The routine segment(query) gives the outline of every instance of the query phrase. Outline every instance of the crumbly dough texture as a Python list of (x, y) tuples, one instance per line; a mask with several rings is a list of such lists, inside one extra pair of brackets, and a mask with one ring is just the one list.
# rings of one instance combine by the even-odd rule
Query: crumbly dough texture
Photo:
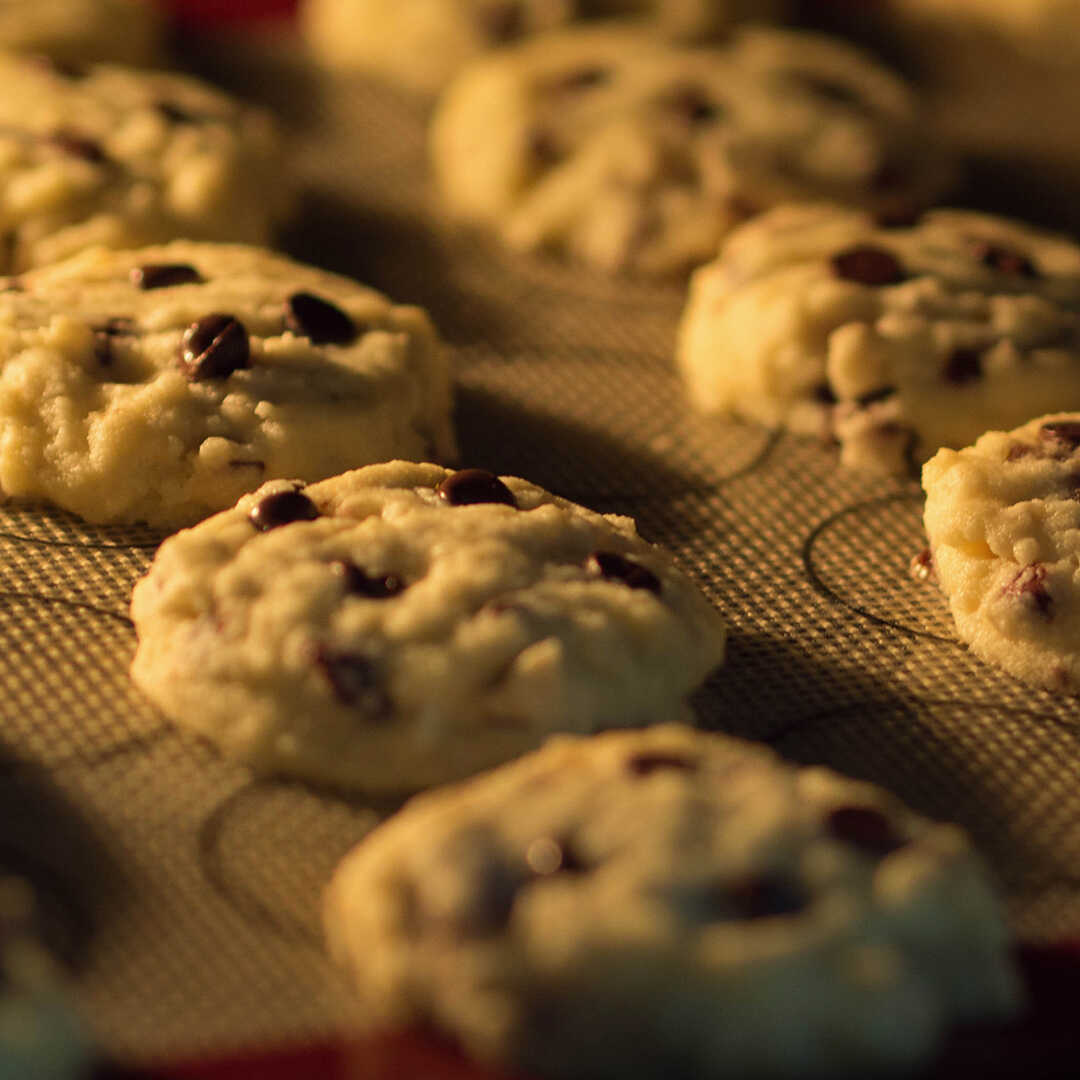
[[(536, 747), (552, 731), (586, 732), (683, 714), (684, 699), (722, 658), (725, 633), (721, 616), (663, 552), (640, 539), (630, 518), (598, 515), (517, 478), (502, 478), (516, 504), (450, 505), (435, 489), (451, 472), (436, 465), (395, 462), (359, 469), (302, 489), (320, 516), (259, 532), (248, 515), (269, 495), (292, 487), (284, 481), (264, 486), (229, 510), (166, 541), (133, 595), (132, 614), (140, 640), (131, 673), (139, 686), (177, 722), (203, 734), (258, 770), (371, 791), (405, 791), (460, 777)], [(589, 559), (596, 551), (614, 554), (655, 575), (656, 590), (598, 574)], [(350, 586), (344, 563), (379, 581), (394, 579), (393, 594), (374, 597)]]
[(585, 1078), (873, 1075), (926, 1061), (949, 1022), (1006, 1014), (1017, 1004), (1017, 981), (1009, 965), (1004, 922), (984, 868), (961, 829), (920, 818), (881, 789), (819, 768), (793, 769), (762, 746), (663, 724), (646, 730), (551, 740), (542, 750), (464, 784), (419, 796), (345, 856), (325, 895), (324, 922), (329, 951), (353, 976), (361, 997), (359, 1013), (376, 1027), (438, 1026), (460, 1040), (471, 1054), (553, 1077)]
[(180, 238), (267, 243), (272, 225), (288, 207), (291, 186), (283, 166), (276, 126), (268, 115), (187, 76), (104, 65), (73, 67), (36, 56), (0, 55), (0, 272), (15, 272), (62, 258), (90, 246), (133, 247)]
[[(0, 489), (8, 496), (49, 501), (94, 522), (144, 522), (167, 529), (187, 524), (233, 504), (240, 495), (275, 477), (323, 478), (348, 468), (405, 454), (449, 459), (454, 452), (448, 360), (424, 311), (399, 305), (355, 282), (253, 247), (179, 241), (133, 251), (93, 250), (7, 280), (0, 292)], [(182, 362), (188, 328), (212, 315), (228, 315), (237, 323), (222, 344), (247, 348), (247, 366), (193, 378)], [(355, 337), (339, 344), (316, 342), (287, 313), (295, 295), (310, 295), (333, 306), (351, 322)], [(198, 281), (161, 285), (160, 267), (197, 275)], [(132, 277), (145, 267), (158, 276), (152, 288), (141, 288)]]
[(937, 578), (949, 602), (959, 636), (981, 659), (999, 666), (1021, 680), (1058, 692), (1080, 694), (1080, 413), (1053, 413), (1033, 420), (1011, 431), (989, 431), (962, 451), (942, 449), (923, 468), (923, 484), (926, 491), (925, 525)]
[(842, 464), (887, 473), (902, 473), (943, 446), (961, 447), (989, 428), (1014, 425), (1057, 407), (1080, 407), (1080, 249), (1071, 241), (1016, 222), (971, 211), (939, 210), (905, 226), (884, 227), (866, 212), (822, 205), (778, 207), (732, 234), (716, 260), (695, 272), (679, 332), (677, 362), (692, 405), (705, 412), (732, 412), (761, 422), (838, 439)]
[(940, 190), (948, 172), (915, 125), (915, 101), (898, 79), (849, 45), (806, 33), (745, 26), (714, 47), (679, 46), (639, 26), (610, 23), (562, 32), (496, 52), (473, 63), (446, 91), (434, 115), (430, 151), (447, 210), (459, 219), (492, 227), (514, 249), (560, 251), (610, 272), (665, 274), (683, 271), (715, 255), (719, 240), (736, 224), (774, 204), (795, 199), (834, 199), (892, 214), (920, 208)]
[(299, 25), (312, 54), (322, 63), (333, 69), (362, 71), (422, 93), (437, 92), (470, 61), (493, 48), (563, 26), (577, 19), (634, 15), (653, 18), (655, 29), (678, 38), (697, 39), (717, 34), (737, 20), (775, 18), (787, 7), (786, 0), (403, 0), (304, 0), (299, 9)]
[(0, 49), (45, 54), (63, 63), (76, 64), (105, 61), (146, 66), (157, 61), (162, 33), (160, 9), (152, 0), (5, 0), (0, 6)]

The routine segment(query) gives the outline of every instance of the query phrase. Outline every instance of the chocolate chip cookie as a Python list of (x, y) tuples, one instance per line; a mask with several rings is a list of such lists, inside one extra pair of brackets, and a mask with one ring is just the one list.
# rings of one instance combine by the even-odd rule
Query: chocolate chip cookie
[(180, 241), (128, 252), (99, 248), (0, 282), (0, 489), (8, 496), (52, 502), (93, 522), (145, 522), (164, 529), (192, 523), (275, 477), (318, 479), (349, 468), (401, 455), (451, 457), (454, 451), (450, 420), (450, 379), (447, 359), (427, 316), (417, 308), (398, 305), (354, 281), (303, 265), (260, 248)]
[(353, 974), (365, 1022), (378, 1027), (438, 1026), (474, 1055), (543, 1076), (576, 1078), (878, 1076), (924, 1064), (952, 1022), (1009, 1014), (1017, 1005), (1019, 987), (1009, 959), (1005, 925), (986, 870), (959, 827), (929, 822), (877, 787), (818, 768), (794, 769), (761, 746), (670, 724), (641, 731), (552, 739), (542, 750), (464, 784), (419, 796), (344, 857), (325, 896), (325, 930), (330, 953)]
[(364, 468), (308, 486), (278, 480), (241, 499), (237, 506), (167, 540), (132, 596), (132, 614), (140, 640), (131, 671), (136, 683), (171, 717), (261, 772), (300, 776), (326, 784), (380, 792), (410, 790), (463, 776), (534, 748), (552, 731), (588, 732), (684, 714), (684, 699), (722, 659), (725, 633), (721, 616), (665, 553), (641, 540), (629, 518), (598, 515), (519, 479), (398, 461)]
[(1009, 432), (989, 431), (962, 451), (940, 450), (922, 469), (926, 494), (925, 523), (937, 579), (949, 601), (959, 637), (983, 660), (998, 665), (1021, 680), (1059, 692), (1080, 694), (1080, 599), (1076, 593), (1080, 574), (1080, 413), (1058, 413), (1037, 418)]
[(943, 446), (961, 447), (989, 428), (1011, 426), (1056, 408), (1080, 406), (1080, 247), (1067, 238), (1042, 232), (1019, 222), (970, 211), (936, 210), (910, 223), (888, 225), (858, 210), (819, 205), (779, 207), (733, 233), (715, 261), (695, 272), (680, 330), (677, 361), (692, 405), (705, 412), (731, 412), (769, 424), (838, 439), (842, 464), (887, 473), (902, 473)]
[(611, 23), (558, 32), (476, 60), (446, 89), (434, 116), (431, 139), (433, 165), (447, 211), (457, 219), (492, 228), (511, 249), (557, 251), (607, 271), (660, 275), (683, 271), (714, 256), (720, 239), (736, 224), (777, 203), (798, 199), (835, 199), (884, 213), (908, 213), (927, 204), (946, 181), (947, 171), (918, 127), (915, 100), (896, 77), (849, 45), (807, 33), (746, 26), (711, 48), (670, 43), (644, 27)]
[(97, 243), (119, 249), (181, 238), (265, 243), (289, 202), (291, 185), (283, 163), (275, 124), (265, 112), (243, 104), (188, 76), (105, 65), (78, 66), (26, 55), (0, 54), (0, 181), (4, 194), (0, 215), (0, 272), (9, 273), (60, 259)]

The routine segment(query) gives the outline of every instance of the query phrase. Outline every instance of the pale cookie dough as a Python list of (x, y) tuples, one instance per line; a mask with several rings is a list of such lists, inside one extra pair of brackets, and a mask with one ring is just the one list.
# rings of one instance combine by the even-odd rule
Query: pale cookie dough
[(1037, 418), (1010, 432), (990, 431), (961, 451), (942, 450), (923, 466), (923, 484), (926, 491), (925, 524), (937, 579), (949, 602), (959, 637), (983, 660), (999, 666), (1021, 680), (1059, 692), (1080, 694), (1080, 413), (1058, 413)]
[(455, 473), (434, 465), (397, 462), (367, 467), (307, 487), (276, 481), (241, 499), (236, 507), (166, 541), (131, 599), (139, 641), (132, 678), (169, 716), (263, 773), (292, 775), (369, 792), (398, 792), (456, 779), (534, 748), (552, 731), (583, 732), (683, 715), (685, 698), (723, 658), (723, 619), (665, 553), (639, 539), (631, 519), (594, 513), (519, 479), (469, 469)]
[(787, 8), (786, 0), (304, 0), (299, 9), (299, 26), (312, 54), (330, 69), (362, 71), (421, 93), (437, 92), (472, 59), (496, 47), (565, 25), (575, 19), (632, 15), (653, 17), (655, 31), (692, 40), (717, 34), (737, 20), (776, 18)]
[(795, 769), (764, 747), (671, 724), (639, 732), (553, 739), (540, 751), (465, 784), (417, 797), (343, 859), (325, 895), (324, 921), (329, 951), (355, 978), (362, 1016), (375, 1027), (436, 1026), (458, 1039), (470, 1054), (544, 1076), (572, 1078), (878, 1076), (928, 1061), (951, 1022), (1006, 1015), (1018, 1005), (1018, 982), (1008, 958), (1006, 927), (986, 871), (961, 829), (920, 818), (880, 788), (819, 768)]
[(1013, 425), (1056, 407), (1080, 406), (1080, 248), (1066, 238), (1043, 233), (1016, 222), (969, 211), (935, 210), (912, 224), (889, 227), (856, 210), (818, 205), (780, 207), (748, 224), (729, 238), (715, 261), (695, 272), (679, 333), (677, 360), (692, 405), (707, 413), (734, 413), (771, 425), (786, 424), (796, 431), (836, 437), (842, 464), (887, 473), (902, 473), (943, 446), (963, 446), (991, 427)]
[(290, 186), (279, 151), (276, 127), (269, 116), (186, 76), (103, 65), (76, 69), (37, 57), (0, 53), (0, 272), (13, 272), (59, 259), (89, 246), (132, 247), (179, 238), (265, 243), (290, 200)]
[(682, 271), (713, 256), (720, 240), (736, 223), (778, 202), (827, 197), (893, 214), (921, 208), (945, 183), (946, 171), (917, 127), (914, 101), (900, 80), (850, 46), (811, 34), (746, 26), (715, 47), (678, 46), (642, 28), (611, 23), (563, 32), (503, 50), (475, 62), (445, 91), (433, 120), (430, 149), (447, 212), (461, 220), (493, 227), (512, 249), (560, 251), (607, 271), (660, 274)]
[(9, 496), (52, 502), (93, 522), (146, 522), (164, 529), (182, 525), (233, 504), (240, 495), (277, 476), (319, 479), (351, 467), (402, 455), (451, 457), (449, 364), (426, 315), (418, 308), (399, 305), (355, 282), (250, 246), (181, 242), (131, 251), (94, 250), (0, 283), (0, 491)]
[(81, 66), (87, 63), (104, 61), (148, 66), (157, 60), (162, 36), (161, 7), (152, 0), (4, 0), (0, 5), (0, 48), (50, 56), (60, 63)]

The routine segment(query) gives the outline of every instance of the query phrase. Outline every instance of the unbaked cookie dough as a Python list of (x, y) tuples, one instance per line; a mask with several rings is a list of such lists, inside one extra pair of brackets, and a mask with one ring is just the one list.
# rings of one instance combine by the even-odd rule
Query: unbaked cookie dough
[(959, 637), (980, 657), (1026, 682), (1058, 692), (1080, 694), (1080, 413), (1057, 413), (1037, 418), (1011, 431), (989, 431), (962, 451), (942, 449), (922, 469), (926, 493), (925, 524), (937, 580), (948, 599)]
[(1067, 238), (1044, 233), (1017, 222), (970, 211), (934, 210), (913, 223), (887, 227), (865, 212), (820, 204), (775, 208), (731, 235), (715, 261), (694, 273), (679, 335), (677, 362), (693, 406), (707, 413), (734, 413), (771, 425), (786, 424), (796, 431), (836, 437), (843, 465), (899, 474), (944, 446), (964, 446), (990, 427), (1011, 426), (1057, 407), (1080, 407), (1080, 248)]
[(914, 98), (896, 77), (849, 45), (812, 34), (745, 26), (714, 47), (679, 46), (637, 26), (611, 23), (566, 31), (502, 50), (476, 61), (447, 88), (434, 117), (430, 142), (434, 169), (447, 211), (460, 220), (492, 227), (511, 249), (559, 251), (607, 271), (657, 275), (683, 271), (714, 256), (720, 239), (738, 223), (775, 204), (796, 199), (833, 199), (890, 214), (907, 214), (926, 205), (947, 180), (948, 172), (918, 127)]
[(725, 633), (722, 617), (664, 552), (639, 539), (631, 519), (594, 513), (519, 479), (398, 461), (364, 468), (308, 486), (278, 480), (243, 498), (237, 506), (167, 540), (132, 595), (132, 615), (140, 641), (131, 671), (135, 681), (169, 716), (257, 770), (372, 792), (402, 792), (461, 777), (534, 748), (551, 732), (638, 725), (685, 714), (684, 699), (723, 658)]
[(157, 61), (162, 33), (161, 6), (152, 0), (4, 0), (0, 5), (0, 49), (43, 54), (61, 63), (78, 67), (97, 61), (149, 66)]
[(563, 26), (579, 18), (626, 16), (652, 17), (652, 31), (688, 39), (708, 38), (740, 20), (775, 18), (787, 8), (787, 0), (304, 0), (299, 9), (299, 26), (314, 57), (330, 69), (362, 71), (421, 93), (437, 92), (472, 59), (499, 46)]
[(291, 185), (283, 165), (276, 128), (268, 114), (238, 102), (188, 76), (103, 65), (76, 68), (36, 56), (0, 54), (0, 272), (13, 272), (59, 259), (90, 246), (131, 247), (181, 238), (265, 243), (289, 203)]
[(324, 920), (329, 951), (354, 977), (365, 1022), (380, 1029), (435, 1026), (458, 1040), (471, 1055), (544, 1076), (564, 1078), (879, 1076), (927, 1062), (952, 1022), (1007, 1015), (1018, 1005), (1018, 982), (1010, 964), (1004, 919), (981, 861), (960, 828), (919, 817), (882, 789), (820, 768), (795, 769), (764, 747), (669, 724), (641, 731), (552, 739), (542, 750), (459, 786), (420, 795), (345, 856), (325, 895)]
[(426, 315), (416, 307), (398, 306), (368, 287), (255, 247), (179, 241), (133, 251), (91, 250), (60, 263), (0, 281), (0, 491), (9, 496), (49, 501), (94, 522), (145, 522), (165, 529), (190, 523), (233, 504), (239, 496), (274, 477), (322, 478), (348, 468), (402, 455), (452, 457), (449, 363)]

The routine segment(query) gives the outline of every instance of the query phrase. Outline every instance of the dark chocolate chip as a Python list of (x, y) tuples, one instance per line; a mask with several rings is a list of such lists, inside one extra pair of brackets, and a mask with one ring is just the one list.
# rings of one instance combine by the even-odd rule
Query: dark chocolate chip
[(834, 255), (831, 261), (833, 272), (837, 277), (869, 286), (884, 286), (898, 283), (904, 280), (904, 272), (898, 259), (890, 252), (884, 249), (870, 245), (859, 245), (844, 250)]
[(724, 112), (723, 107), (708, 97), (703, 89), (695, 85), (687, 84), (673, 89), (663, 96), (660, 101), (662, 106), (692, 124), (703, 124), (710, 123), (720, 118)]
[(903, 846), (905, 842), (897, 833), (885, 815), (876, 809), (862, 806), (843, 806), (834, 809), (828, 814), (825, 822), (827, 830), (834, 838), (876, 858), (882, 858)]
[(102, 324), (92, 327), (94, 355), (98, 363), (106, 367), (111, 366), (114, 358), (113, 349), (113, 340), (117, 337), (133, 335), (135, 331), (135, 325), (132, 319), (121, 317), (112, 317)]
[(242, 323), (231, 315), (216, 313), (204, 317), (189, 327), (183, 335), (180, 353), (180, 363), (189, 379), (196, 380), (227, 377), (235, 371), (249, 366), (250, 354), (248, 335)]
[(500, 503), (516, 508), (517, 504), (514, 495), (504, 483), (494, 474), (482, 469), (465, 469), (452, 474), (442, 481), (436, 489), (437, 494), (451, 505), (456, 506), (483, 503)]
[(261, 531), (266, 531), (295, 522), (313, 520), (321, 516), (313, 501), (300, 491), (293, 489), (287, 489), (263, 497), (250, 512), (249, 517), (253, 525)]
[(511, 41), (524, 33), (526, 28), (523, 9), (520, 0), (494, 0), (479, 9), (478, 16), (482, 31), (489, 40), (499, 43)]
[(1046, 441), (1060, 444), (1071, 452), (1080, 447), (1080, 421), (1062, 420), (1058, 421), (1050, 421), (1040, 426), (1039, 433), (1041, 438)]
[(588, 557), (585, 564), (587, 570), (608, 580), (620, 582), (633, 589), (644, 589), (659, 594), (661, 590), (661, 582), (654, 573), (643, 566), (617, 553), (605, 551), (593, 551)]
[(330, 684), (336, 697), (341, 704), (360, 709), (379, 719), (386, 719), (391, 713), (391, 704), (381, 686), (378, 673), (371, 660), (360, 654), (336, 651), (324, 646), (317, 650), (315, 658)]
[(108, 159), (101, 145), (94, 140), (67, 129), (61, 129), (54, 132), (48, 138), (48, 142), (70, 156), (77, 157), (89, 162), (97, 164), (105, 163)]
[(1010, 447), (1006, 455), (1006, 462), (1013, 462), (1033, 456), (1037, 456), (1039, 452), (1036, 447), (1030, 445), (1025, 443), (1017, 442)]
[(1040, 276), (1033, 262), (1022, 253), (986, 240), (974, 240), (973, 245), (973, 254), (985, 266), (1002, 273), (1028, 278), (1036, 278)]
[(1045, 585), (1046, 569), (1042, 563), (1034, 563), (1022, 568), (1002, 590), (1003, 595), (1015, 597), (1032, 606), (1037, 614), (1048, 620), (1053, 619), (1053, 598)]
[(942, 373), (945, 380), (955, 384), (961, 384), (979, 379), (982, 374), (982, 355), (979, 349), (964, 347), (960, 347), (953, 350), (947, 360)]
[(805, 893), (793, 883), (777, 876), (761, 876), (744, 880), (719, 891), (716, 897), (719, 910), (733, 911), (736, 916), (745, 919), (756, 919), (792, 915), (801, 912), (808, 905)]
[(149, 290), (185, 284), (197, 284), (205, 281), (199, 272), (189, 264), (147, 264), (135, 267), (130, 272), (130, 280), (134, 286), (143, 290)]
[(890, 385), (886, 385), (863, 393), (856, 398), (857, 404), (864, 408), (893, 396), (897, 391), (897, 387)]
[(369, 575), (357, 565), (348, 560), (340, 560), (331, 564), (332, 569), (342, 580), (347, 594), (373, 599), (385, 599), (395, 596), (405, 589), (404, 583), (395, 575)]
[(664, 752), (660, 751), (652, 752), (643, 751), (634, 755), (627, 759), (626, 766), (629, 772), (638, 777), (646, 777), (658, 771), (674, 770), (684, 772), (694, 772), (697, 768), (697, 760), (672, 752)]
[(298, 292), (289, 297), (285, 304), (285, 320), (287, 327), (295, 333), (309, 338), (314, 345), (326, 344), (345, 345), (352, 343), (357, 337), (357, 329), (352, 319), (337, 306), (308, 292)]
[(932, 553), (929, 548), (924, 548), (913, 557), (909, 564), (909, 574), (918, 581), (936, 581), (936, 573)]

